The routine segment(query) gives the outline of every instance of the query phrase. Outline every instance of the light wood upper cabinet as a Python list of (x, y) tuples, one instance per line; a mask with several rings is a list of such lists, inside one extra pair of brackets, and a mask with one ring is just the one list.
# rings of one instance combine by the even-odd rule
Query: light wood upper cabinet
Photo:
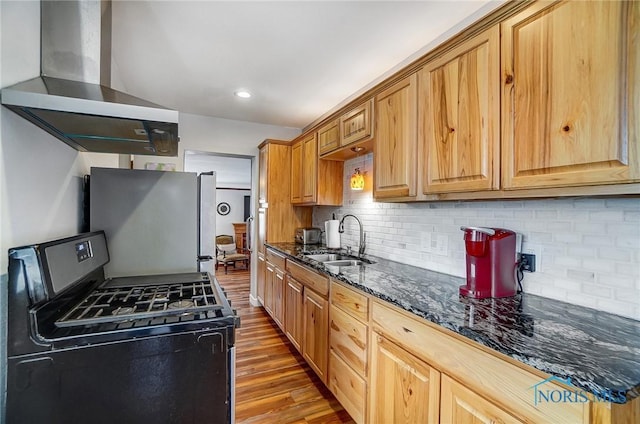
[(466, 424), (489, 423), (519, 424), (524, 422), (515, 418), (494, 404), (488, 401), (446, 375), (442, 375), (441, 382), (441, 423), (447, 423)]
[(317, 135), (319, 147), (319, 155), (332, 151), (336, 149), (340, 146), (340, 126), (338, 120), (335, 120), (324, 126), (317, 131)]
[(343, 184), (343, 162), (326, 160), (318, 158), (318, 140), (314, 132), (304, 135), (292, 145), (291, 182), (291, 203), (299, 205), (332, 205), (336, 206), (342, 204)]
[(303, 188), (302, 183), (303, 179), (302, 172), (302, 166), (303, 158), (302, 154), (303, 148), (302, 142), (298, 142), (292, 145), (291, 154), (291, 203), (302, 203), (303, 196), (302, 195)]
[(375, 116), (374, 161), (373, 169), (374, 177), (373, 197), (377, 199), (407, 197), (416, 196), (417, 184), (417, 74), (412, 74), (377, 95), (375, 99), (376, 118)]
[(318, 171), (318, 154), (317, 141), (315, 134), (311, 134), (302, 140), (302, 162), (303, 166), (302, 173), (302, 201), (305, 203), (315, 203), (317, 199)]
[(637, 33), (640, 22), (640, 2), (602, 1), (572, 1), (551, 4), (547, 2), (536, 3), (502, 23), (502, 70), (503, 86), (502, 121), (503, 129), (502, 184), (505, 189), (570, 186), (628, 182), (640, 178), (638, 142), (640, 111), (640, 92), (638, 85), (640, 66), (640, 38)]
[(499, 24), (492, 28), (464, 42), (442, 56), (426, 64), (419, 74), (419, 118), (421, 129), (419, 137), (424, 146), (423, 186), (424, 194), (499, 189), (500, 135), (500, 39)]
[(311, 215), (312, 211), (308, 208), (295, 207), (291, 205), (290, 185), (292, 160), (291, 159), (291, 147), (288, 142), (277, 140), (266, 140), (259, 147), (259, 168), (260, 186), (264, 185), (268, 198), (265, 196), (266, 202), (261, 203), (257, 216), (257, 251), (266, 254), (264, 242), (282, 242), (291, 241), (294, 236), (295, 228), (311, 226)]
[(368, 101), (346, 113), (340, 117), (340, 127), (342, 136), (340, 140), (340, 147), (346, 146), (352, 143), (362, 140), (371, 136), (372, 132), (371, 118), (372, 116), (372, 103), (370, 99)]
[(264, 145), (259, 151), (259, 201), (260, 205), (267, 203), (268, 177), (267, 173), (268, 165), (268, 147)]
[(439, 407), (440, 375), (438, 371), (416, 357), (405, 351), (379, 334), (374, 334), (372, 348), (372, 370), (370, 386), (371, 393), (370, 412), (370, 423), (388, 424), (433, 423), (439, 423)]

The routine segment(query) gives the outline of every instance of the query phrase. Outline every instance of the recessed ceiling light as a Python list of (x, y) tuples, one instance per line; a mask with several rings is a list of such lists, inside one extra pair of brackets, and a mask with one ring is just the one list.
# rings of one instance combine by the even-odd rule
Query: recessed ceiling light
[(244, 98), (249, 98), (251, 97), (251, 93), (245, 90), (239, 90), (234, 93), (237, 97)]

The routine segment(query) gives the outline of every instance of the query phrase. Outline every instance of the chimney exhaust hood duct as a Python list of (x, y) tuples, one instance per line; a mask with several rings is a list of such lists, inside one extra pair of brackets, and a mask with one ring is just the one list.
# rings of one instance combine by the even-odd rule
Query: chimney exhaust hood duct
[(143, 155), (178, 156), (178, 112), (110, 88), (111, 22), (111, 2), (95, 0), (53, 1), (41, 0), (41, 76), (3, 89), (0, 94), (2, 104), (79, 151)]

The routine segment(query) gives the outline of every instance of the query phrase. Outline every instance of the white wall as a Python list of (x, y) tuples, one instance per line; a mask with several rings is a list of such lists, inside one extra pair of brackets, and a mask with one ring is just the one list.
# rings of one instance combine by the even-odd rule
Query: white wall
[[(233, 223), (240, 223), (244, 222), (244, 196), (251, 195), (251, 190), (222, 189), (218, 189), (216, 192), (216, 204), (223, 202), (229, 203), (231, 210), (228, 215), (216, 214), (216, 235), (230, 235), (234, 236), (234, 232)], [(238, 244), (240, 243), (236, 240)]]
[[(0, 289), (0, 382), (2, 389), (2, 412), (0, 416), (0, 424), (4, 419), (6, 384), (6, 312), (8, 248), (71, 235), (78, 232), (81, 222), (82, 178), (92, 160), (102, 161), (102, 156), (80, 154), (52, 136), (2, 106), (0, 110)], [(19, 2), (1, 1), (0, 6), (0, 29), (1, 61), (0, 85), (4, 87), (39, 75), (39, 49), (40, 3), (32, 1)]]
[[(372, 200), (371, 179), (367, 177), (365, 192), (350, 191), (348, 180), (356, 167), (372, 175), (372, 154), (364, 156), (345, 162), (345, 187), (343, 208), (319, 207), (314, 208), (313, 224), (324, 228), (324, 221), (330, 218), (334, 211), (339, 219), (346, 213), (353, 213), (362, 220), (367, 237), (367, 252), (372, 255), (461, 277), (465, 277), (465, 254), (461, 226), (483, 226), (508, 228), (524, 235), (523, 250), (536, 253), (537, 269), (536, 273), (526, 273), (523, 283), (525, 292), (589, 307), (640, 320), (640, 203), (637, 198), (566, 198), (531, 200), (402, 203), (379, 203)], [(346, 220), (342, 243), (356, 248), (358, 244), (358, 229), (354, 220)]]

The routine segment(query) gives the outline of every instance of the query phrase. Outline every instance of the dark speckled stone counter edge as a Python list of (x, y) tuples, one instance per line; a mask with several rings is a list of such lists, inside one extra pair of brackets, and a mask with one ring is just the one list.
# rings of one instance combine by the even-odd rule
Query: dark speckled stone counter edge
[(330, 267), (305, 257), (313, 253), (345, 253), (337, 249), (329, 249), (320, 245), (313, 246), (290, 243), (266, 243), (287, 257), (382, 300), (390, 303), (523, 363), (569, 382), (573, 386), (615, 403), (623, 403), (640, 396), (640, 321), (529, 294), (501, 299), (470, 300), (459, 296), (458, 287), (465, 283), (464, 279), (375, 257), (367, 257), (375, 263), (352, 267)]

